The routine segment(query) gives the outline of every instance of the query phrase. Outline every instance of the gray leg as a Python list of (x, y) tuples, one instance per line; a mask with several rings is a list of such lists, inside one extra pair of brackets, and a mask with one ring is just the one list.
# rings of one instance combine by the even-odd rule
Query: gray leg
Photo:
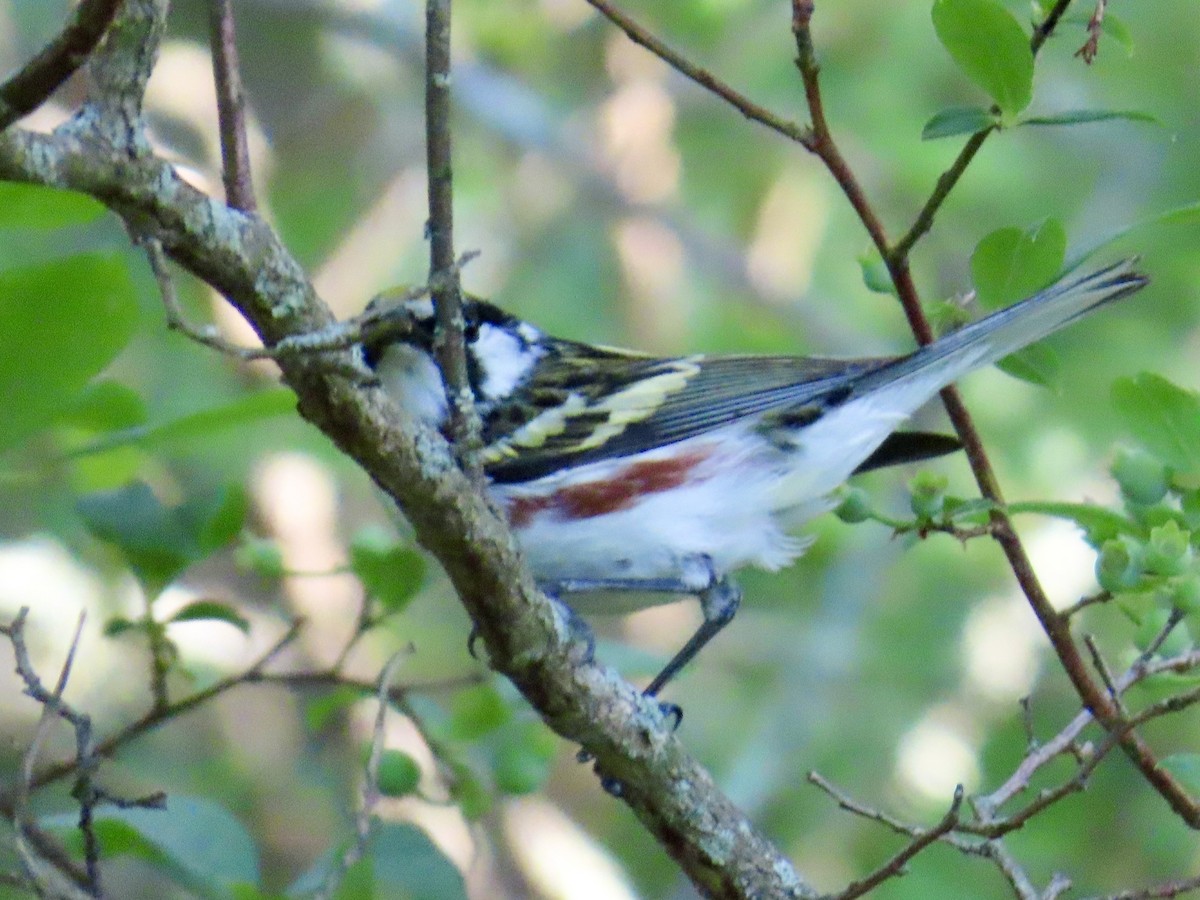
[(699, 593), (698, 597), (705, 620), (679, 652), (673, 657), (645, 690), (643, 694), (653, 697), (732, 620), (740, 604), (742, 594), (740, 588), (728, 578), (723, 578)]
[[(697, 595), (705, 620), (684, 646), (668, 663), (643, 692), (652, 698), (731, 621), (740, 605), (741, 591), (730, 579), (717, 577), (707, 556), (695, 561), (709, 574), (709, 585), (699, 590), (679, 579), (566, 579), (539, 585), (548, 594), (556, 598), (575, 593), (607, 591), (654, 592)], [(673, 707), (672, 714), (679, 716), (678, 707)]]

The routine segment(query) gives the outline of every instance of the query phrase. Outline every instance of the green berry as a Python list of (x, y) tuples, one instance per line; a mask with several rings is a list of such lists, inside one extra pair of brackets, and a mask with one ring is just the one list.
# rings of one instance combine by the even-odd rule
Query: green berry
[(1135, 587), (1141, 579), (1143, 571), (1143, 547), (1127, 535), (1104, 541), (1096, 561), (1095, 572), (1097, 580), (1101, 587), (1110, 593), (1115, 594)]
[(851, 524), (861, 523), (871, 518), (872, 510), (869, 497), (866, 492), (859, 488), (851, 488), (844, 490), (841, 502), (835, 510), (835, 514), (844, 522)]

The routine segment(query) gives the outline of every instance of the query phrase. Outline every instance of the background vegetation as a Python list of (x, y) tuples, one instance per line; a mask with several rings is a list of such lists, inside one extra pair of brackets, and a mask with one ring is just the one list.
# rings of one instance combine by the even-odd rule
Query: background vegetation
[[(0, 184), (0, 287), (6, 296), (43, 299), (0, 307), (9, 396), (0, 415), (0, 619), (30, 606), (24, 637), (40, 677), (52, 686), (81, 609), (88, 611), (66, 696), (102, 737), (260, 660), (299, 616), (307, 622), (260, 677), (132, 739), (99, 771), (106, 789), (127, 798), (166, 792), (169, 812), (107, 811), (105, 884), (112, 896), (275, 895), (323, 882), (338, 848), (353, 842), (362, 759), (375, 725), (374, 680), (402, 647), (394, 684), (415, 687), (385, 724), (387, 759), (381, 818), (420, 826), (380, 830), (373, 873), (353, 868), (340, 896), (455, 896), (460, 870), (473, 896), (688, 896), (677, 867), (506, 684), (467, 654), (468, 620), (436, 566), (426, 565), (388, 501), (324, 436), (298, 419), (269, 362), (239, 363), (166, 329), (156, 280), (116, 218), (82, 199)], [(898, 303), (863, 284), (870, 241), (819, 161), (675, 74), (577, 0), (458, 0), (455, 9), (455, 167), (458, 247), (482, 252), (463, 272), (465, 287), (560, 335), (663, 352), (748, 351), (858, 355), (904, 351), (913, 343)], [(669, 692), (687, 712), (679, 737), (818, 888), (835, 891), (880, 865), (905, 842), (879, 823), (846, 812), (807, 779), (813, 769), (868, 806), (919, 826), (938, 822), (960, 782), (969, 794), (995, 790), (1027, 752), (1026, 721), (1040, 740), (1057, 733), (1080, 708), (993, 542), (932, 533), (925, 541), (872, 521), (852, 527), (830, 516), (810, 528), (820, 538), (801, 563), (780, 574), (747, 573), (739, 618)], [(1196, 218), (1162, 215), (1200, 197), (1200, 22), (1189, 3), (1114, 3), (1093, 63), (1078, 58), (1093, 7), (1075, 5), (1039, 54), (1029, 117), (1098, 109), (1137, 113), (1101, 122), (1008, 128), (987, 141), (912, 256), (913, 276), (927, 302), (959, 296), (971, 287), (975, 245), (1000, 227), (1041, 235), (1061, 224), (1069, 257), (1142, 222), (1105, 255), (1138, 253), (1153, 282), (1143, 293), (1052, 340), (1058, 363), (1048, 390), (989, 370), (962, 386), (1008, 499), (1123, 504), (1109, 468), (1117, 445), (1147, 446), (1175, 471), (1178, 496), (1194, 496), (1188, 396), (1165, 398), (1182, 456), (1172, 456), (1139, 413), (1147, 394), (1114, 403), (1113, 381), (1150, 369), (1194, 391), (1200, 314)], [(378, 290), (426, 280), (422, 11), (416, 4), (245, 0), (236, 6), (259, 204), (341, 318), (357, 313)], [(818, 4), (813, 29), (828, 122), (890, 235), (902, 234), (962, 145), (962, 135), (923, 141), (921, 128), (942, 109), (991, 104), (939, 43), (927, 3), (847, 2)], [(1063, 871), (1081, 896), (1185, 878), (1197, 870), (1196, 837), (1118, 753), (1072, 795), (1005, 840), (1035, 885)], [(807, 120), (786, 5), (752, 0), (629, 5), (628, 11), (699, 64), (787, 119)], [(205, 3), (177, 1), (146, 102), (155, 138), (194, 184), (221, 196)], [(1095, 593), (1095, 551), (1071, 521), (1025, 514), (1016, 519), (1039, 574), (1058, 607)], [(697, 622), (691, 603), (599, 623), (601, 657), (634, 679), (651, 674)], [(936, 846), (878, 890), (878, 897), (1011, 896), (1015, 886), (985, 862)], [(1160, 631), (1169, 603), (1158, 599), (1089, 608), (1079, 623), (1119, 671)], [(0, 3), (0, 61), (18, 67), (61, 27), (67, 3)], [(0, 697), (5, 781), (15, 786), (41, 710), (8, 674)], [(177, 278), (185, 315), (244, 342), (250, 331), (206, 286)], [(906, 471), (861, 478), (871, 507), (889, 518), (911, 520)], [(1185, 754), (1200, 740), (1194, 709), (1152, 724), (1145, 732), (1161, 756)], [(23, 124), (48, 129), (70, 113), (84, 88), (78, 78)], [(32, 798), (48, 826), (74, 822), (73, 802), (62, 783)], [(965, 461), (937, 461), (952, 496), (976, 495)], [(1189, 683), (1142, 686), (1129, 702), (1141, 706)], [(72, 735), (55, 734), (42, 758), (70, 754)], [(1074, 771), (1065, 759), (1041, 777), (1056, 785)], [(1186, 620), (1163, 651), (1188, 652)], [(944, 429), (944, 413), (932, 407), (919, 424)], [(19, 868), (11, 829), (3, 867)], [(1024, 23), (1028, 6), (1004, 4)]]

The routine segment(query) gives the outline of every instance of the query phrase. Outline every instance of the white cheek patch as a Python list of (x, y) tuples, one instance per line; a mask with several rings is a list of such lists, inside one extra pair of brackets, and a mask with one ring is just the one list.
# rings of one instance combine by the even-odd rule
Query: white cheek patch
[(433, 427), (440, 425), (447, 413), (447, 402), (440, 371), (428, 354), (410, 345), (397, 343), (387, 349), (378, 364), (376, 372), (384, 388), (397, 402), (405, 413)]
[[(506, 397), (524, 381), (544, 351), (524, 333), (518, 335), (506, 329), (488, 324), (482, 324), (473, 348), (476, 358), (480, 363), (483, 379), (480, 389), (484, 395), (493, 400)], [(532, 338), (541, 337), (530, 326), (526, 326), (533, 333)]]

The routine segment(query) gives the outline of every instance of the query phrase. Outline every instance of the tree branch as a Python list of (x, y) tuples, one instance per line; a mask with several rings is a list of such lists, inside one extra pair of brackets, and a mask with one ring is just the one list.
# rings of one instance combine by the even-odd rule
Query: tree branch
[[(685, 752), (658, 708), (607, 667), (580, 663), (569, 623), (535, 588), (507, 527), (456, 464), (447, 444), (435, 433), (408, 423), (385, 392), (342, 376), (322, 360), (302, 355), (280, 359), (284, 380), (297, 393), (301, 413), (361, 465), (397, 503), (413, 525), (420, 541), (442, 564), (478, 629), (494, 667), (509, 677), (558, 734), (587, 748), (607, 777), (622, 783), (622, 798), (705, 893), (729, 896), (792, 897), (813, 895), (789, 863), (715, 786), (710, 775)], [(105, 145), (104, 132), (77, 128), (50, 136), (19, 132), (0, 135), (0, 177), (80, 190), (101, 199), (141, 235), (155, 238), (175, 261), (220, 291), (246, 316), (268, 346), (290, 336), (323, 331), (334, 321), (300, 268), (265, 222), (219, 205), (178, 178), (169, 165), (150, 156), (130, 157)]]
[(0, 85), (0, 131), (34, 110), (49, 98), (54, 91), (84, 64), (105, 34), (121, 6), (124, 0), (82, 0), (72, 11), (62, 31), (20, 70)]

